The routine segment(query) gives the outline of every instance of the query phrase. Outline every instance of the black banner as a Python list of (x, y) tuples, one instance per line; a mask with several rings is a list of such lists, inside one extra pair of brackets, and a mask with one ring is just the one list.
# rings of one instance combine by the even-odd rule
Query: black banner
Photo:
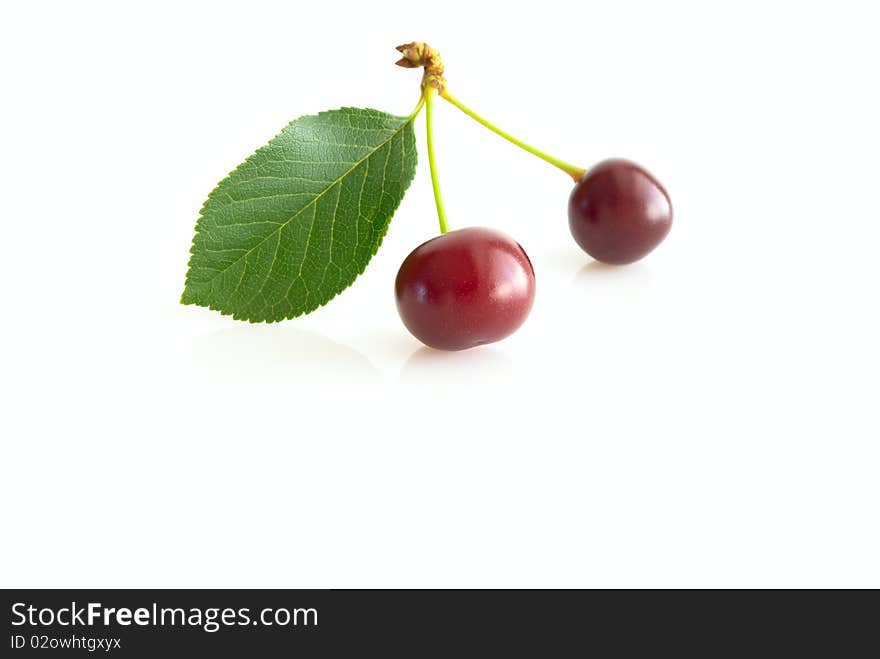
[(877, 643), (868, 634), (876, 625), (878, 599), (875, 591), (637, 591), (283, 590), (5, 590), (2, 594), (7, 633), (2, 657), (96, 655), (124, 657), (262, 656), (398, 656), (417, 657), (442, 651), (452, 656), (497, 656), (501, 653), (545, 657), (586, 655), (600, 650), (603, 656), (632, 656), (655, 651), (695, 652), (707, 657), (730, 649), (754, 655), (789, 654), (798, 647), (835, 656), (857, 656)]

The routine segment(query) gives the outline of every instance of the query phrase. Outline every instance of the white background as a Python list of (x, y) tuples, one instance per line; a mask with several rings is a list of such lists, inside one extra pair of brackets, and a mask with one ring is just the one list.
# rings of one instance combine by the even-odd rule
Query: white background
[[(876, 7), (871, 2), (567, 2), (513, 3), (287, 2), (7, 3), (0, 12), (0, 159), (2, 416), (0, 584), (31, 586), (880, 586), (878, 370), (880, 251), (880, 89)], [(568, 177), (490, 134), (446, 103), (437, 102), (438, 160), (451, 224), (497, 226), (523, 243), (536, 269), (539, 297), (520, 332), (502, 343), (454, 355), (423, 350), (398, 321), (392, 291), (395, 272), (409, 251), (438, 232), (425, 155), (382, 248), (355, 286), (311, 316), (268, 326), (243, 324), (204, 309), (179, 305), (192, 233), (201, 203), (219, 179), (294, 117), (348, 104), (407, 114), (417, 101), (419, 73), (394, 67), (395, 44), (422, 39), (442, 50), (452, 92), (500, 126), (566, 160), (585, 166), (614, 155), (641, 161), (667, 185), (677, 214), (669, 239), (643, 262), (618, 269), (595, 264), (572, 242), (567, 225)]]

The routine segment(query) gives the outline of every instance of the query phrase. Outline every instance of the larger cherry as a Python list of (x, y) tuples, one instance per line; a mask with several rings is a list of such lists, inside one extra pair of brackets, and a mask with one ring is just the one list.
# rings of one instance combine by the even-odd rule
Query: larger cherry
[(570, 230), (577, 243), (593, 258), (609, 264), (625, 264), (639, 260), (653, 250), (666, 236), (670, 230), (673, 216), (670, 198), (660, 182), (638, 164), (622, 159), (610, 159), (601, 162), (586, 172), (576, 185), (570, 197), (568, 210)]
[(405, 259), (396, 278), (395, 291), (398, 310), (405, 325), (414, 336), (430, 347), (445, 350), (460, 350), (501, 340), (519, 328), (530, 312), (535, 294), (535, 279), (531, 262), (522, 247), (506, 234), (486, 228), (466, 228), (441, 235), (420, 245)]

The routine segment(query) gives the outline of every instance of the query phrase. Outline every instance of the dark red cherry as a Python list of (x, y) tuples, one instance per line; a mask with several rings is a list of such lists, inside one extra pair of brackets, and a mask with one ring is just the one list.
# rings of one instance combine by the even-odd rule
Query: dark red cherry
[(500, 232), (484, 228), (466, 228), (441, 235), (420, 245), (404, 261), (396, 277), (395, 291), (398, 311), (405, 325), (414, 336), (430, 347), (445, 350), (460, 350), (501, 340), (519, 328), (529, 314), (535, 296), (535, 279), (531, 262), (522, 247), (510, 237)]
[(570, 230), (577, 243), (594, 259), (610, 264), (626, 264), (639, 260), (653, 250), (667, 235), (671, 227), (673, 213), (670, 198), (660, 182), (638, 164), (622, 159), (610, 159), (601, 162), (586, 172), (576, 184), (570, 196), (568, 211)]

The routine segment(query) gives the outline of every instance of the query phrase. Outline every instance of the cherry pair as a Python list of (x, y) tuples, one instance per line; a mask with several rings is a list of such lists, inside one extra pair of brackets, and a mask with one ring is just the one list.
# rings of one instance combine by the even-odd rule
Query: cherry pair
[[(398, 310), (405, 325), (414, 336), (430, 347), (446, 350), (460, 350), (498, 341), (510, 335), (523, 324), (531, 309), (535, 293), (535, 277), (531, 262), (522, 247), (506, 234), (487, 228), (466, 228), (440, 235), (417, 247), (404, 261), (397, 276), (395, 290)], [(634, 262), (652, 251), (668, 234), (672, 220), (672, 208), (668, 194), (652, 175), (632, 162), (616, 159), (600, 162), (578, 181), (569, 199), (568, 215), (571, 232), (577, 243), (596, 260), (616, 265)]]
[(438, 180), (433, 141), (433, 99), (439, 95), (488, 129), (570, 175), (576, 183), (569, 200), (568, 213), (570, 230), (577, 243), (596, 260), (615, 265), (631, 263), (647, 255), (663, 240), (671, 228), (672, 208), (668, 194), (658, 180), (637, 164), (623, 159), (607, 159), (587, 171), (544, 153), (496, 127), (449, 93), (439, 52), (424, 43), (414, 42), (398, 47), (403, 56), (396, 64), (409, 68), (424, 67), (421, 103), (426, 108), (427, 144), (433, 189), (442, 234), (417, 247), (403, 262), (396, 279), (395, 291), (400, 317), (413, 335), (428, 346), (445, 350), (460, 350), (501, 340), (520, 327), (531, 310), (535, 293), (535, 278), (531, 262), (522, 247), (506, 234), (487, 228), (470, 228), (449, 232)]

